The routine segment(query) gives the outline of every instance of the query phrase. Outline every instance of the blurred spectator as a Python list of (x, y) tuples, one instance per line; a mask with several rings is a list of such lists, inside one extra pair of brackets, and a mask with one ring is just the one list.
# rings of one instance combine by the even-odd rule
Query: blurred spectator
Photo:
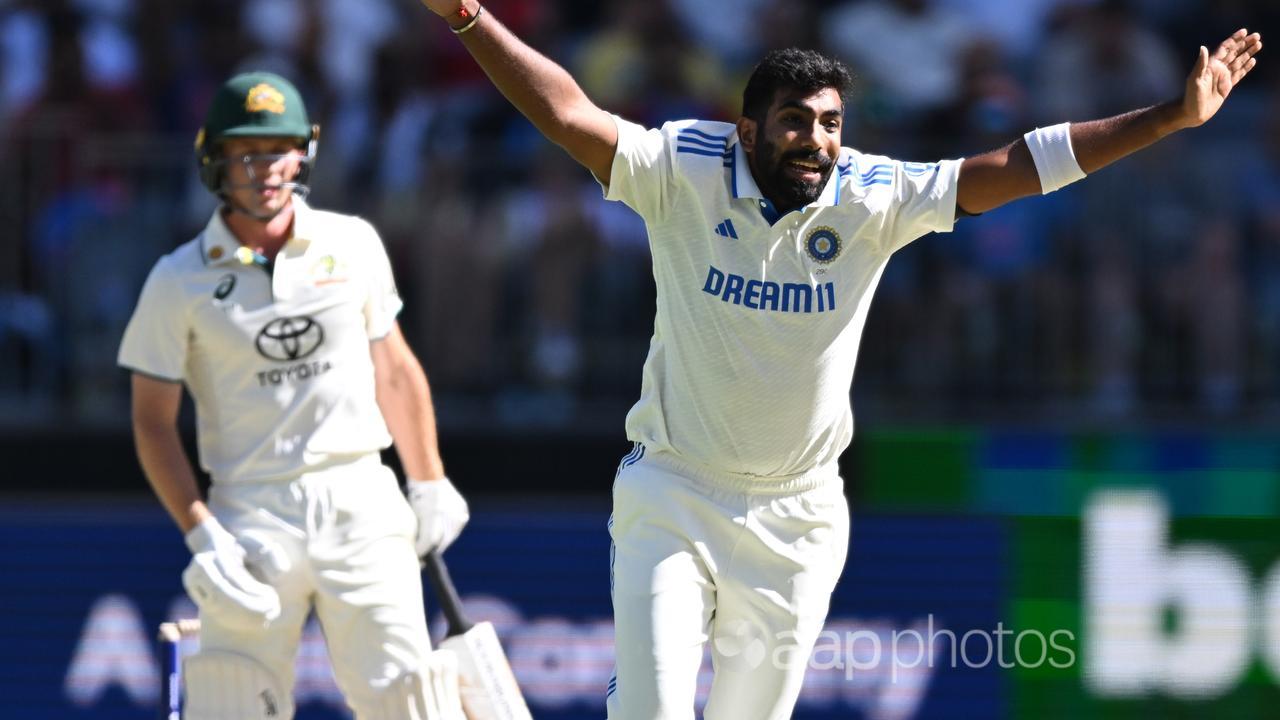
[(0, 128), (10, 118), (24, 110), (39, 98), (44, 89), (51, 60), (49, 17), (38, 9), (35, 2), (16, 2), (0, 18), (0, 78)]
[(1108, 233), (1092, 246), (1084, 283), (1087, 287), (1087, 309), (1082, 336), (1085, 342), (1089, 408), (1097, 416), (1109, 419), (1128, 417), (1135, 410), (1138, 400), (1137, 375), (1141, 337), (1144, 329), (1139, 308), (1139, 297), (1131, 260), (1125, 252), (1120, 238)]
[[(820, 28), (824, 16), (815, 11), (815, 2), (795, 2), (791, 0), (771, 0), (761, 6), (755, 16), (755, 36), (759, 38), (759, 50), (761, 54), (769, 49), (793, 47), (817, 47), (821, 40)], [(758, 54), (745, 64), (754, 67), (753, 61), (758, 60)], [(747, 83), (745, 74), (741, 85)], [(741, 92), (734, 93), (740, 97)]]
[(0, 402), (8, 407), (20, 403), (18, 411), (30, 411), (31, 404), (46, 405), (57, 395), (58, 387), (57, 369), (61, 365), (60, 348), (51, 309), (42, 297), (17, 292), (0, 292)]
[(957, 92), (952, 101), (926, 116), (922, 123), (922, 156), (937, 157), (983, 152), (1007, 143), (1022, 133), (1027, 126), (1031, 112), (1028, 94), (1018, 79), (1009, 69), (1002, 47), (993, 41), (976, 41), (957, 56)]
[[(1085, 6), (1095, 4), (1100, 0), (982, 0), (978, 3), (971, 0), (935, 0), (939, 6), (953, 13), (965, 15), (968, 21), (998, 42), (1015, 60), (1022, 61), (1033, 58), (1043, 49), (1043, 39), (1055, 14), (1067, 6)], [(1163, 4), (1170, 0), (1155, 0)]]
[[(721, 117), (729, 122), (735, 120), (741, 111), (743, 91), (755, 63), (766, 49), (794, 47), (818, 47), (821, 42), (821, 26), (826, 16), (815, 10), (815, 3), (789, 0), (769, 0), (759, 8), (754, 18), (755, 29), (754, 34), (759, 40), (760, 51), (744, 62), (735, 64), (729, 63), (718, 78), (712, 80), (720, 85), (716, 93), (721, 99), (722, 111), (717, 116), (705, 111), (700, 117)], [(853, 132), (855, 117), (847, 117), (845, 127), (847, 132)], [(857, 97), (847, 98), (850, 105), (856, 105)], [(724, 72), (731, 73), (731, 81), (726, 82)]]
[(1245, 259), (1252, 323), (1250, 330), (1256, 337), (1256, 392), (1268, 397), (1276, 397), (1280, 390), (1280, 82), (1273, 82), (1271, 103), (1266, 113), (1260, 152), (1246, 152), (1240, 174), (1243, 191), (1239, 195), (1239, 205), (1231, 208), (1243, 216), (1247, 233)]
[(578, 167), (562, 153), (551, 151), (539, 155), (533, 185), (510, 193), (504, 204), (505, 226), (504, 245), (511, 260), (507, 278), (526, 300), (530, 315), (525, 329), (527, 367), (520, 373), (539, 387), (564, 388), (577, 380), (583, 361), (583, 340), (581, 336), (582, 301), (588, 273), (594, 263), (597, 233), (581, 204), (583, 195), (577, 187), (585, 181)]
[(627, 104), (630, 99), (641, 97), (641, 88), (647, 69), (643, 54), (644, 34), (657, 25), (661, 29), (664, 3), (637, 3), (624, 0), (610, 0), (604, 4), (605, 24), (599, 31), (586, 38), (577, 51), (573, 69), (584, 90), (599, 105), (612, 111), (625, 114), (632, 110)]
[(586, 41), (579, 50), (576, 66), (580, 72), (584, 89), (602, 106), (638, 122), (656, 126), (665, 121), (690, 117), (726, 117), (726, 111), (720, 107), (723, 73), (715, 57), (702, 51), (685, 37), (664, 2), (639, 3), (616, 0), (609, 5), (609, 25), (605, 32)]
[[(71, 419), (109, 417), (125, 396), (123, 381), (104, 355), (151, 259), (199, 230), (210, 209), (207, 194), (190, 178), (191, 138), (215, 81), (241, 67), (273, 68), (296, 80), (325, 132), (313, 190), (319, 201), (374, 216), (401, 271), (405, 331), (422, 353), (444, 412), (461, 412), (472, 422), (580, 422), (586, 407), (626, 408), (651, 334), (653, 315), (644, 223), (620, 205), (603, 202), (598, 184), (572, 167), (500, 99), (447, 28), (396, 0), (9, 0), (0, 9), (0, 236), (0, 399), (39, 397)], [(883, 276), (858, 377), (859, 399), (899, 417), (959, 412), (967, 417), (1077, 406), (1104, 420), (1181, 412), (1230, 416), (1257, 408), (1280, 414), (1280, 308), (1280, 79), (1265, 58), (1224, 121), (1137, 155), (1075, 188), (960, 222), (954, 235), (917, 243), (895, 256)], [(1280, 7), (1243, 0), (981, 0), (712, 1), (489, 0), (485, 6), (544, 53), (568, 63), (599, 105), (648, 125), (686, 116), (737, 118), (743, 81), (762, 48), (821, 44), (854, 64), (862, 76), (846, 122), (846, 145), (921, 160), (968, 155), (1010, 142), (1035, 124), (1096, 117), (1177, 94), (1196, 47), (1244, 24), (1264, 27), (1280, 19)]]
[(64, 374), (82, 418), (117, 417), (126, 406), (117, 391), (119, 376), (102, 361), (122, 335), (138, 291), (148, 272), (145, 253), (159, 254), (171, 247), (166, 214), (169, 198), (163, 187), (148, 182), (147, 157), (143, 153), (132, 159), (136, 165), (86, 167), (86, 183), (71, 185), (66, 191), (55, 196), (44, 211), (38, 228), (38, 258), (45, 275), (44, 296), (50, 303), (65, 364), (59, 368)]
[(932, 0), (868, 0), (864, 2), (848, 2), (826, 16), (824, 29), (826, 46), (838, 56), (848, 61), (869, 80), (888, 94), (892, 102), (909, 114), (917, 114), (940, 107), (952, 101), (959, 86), (959, 58), (966, 47), (977, 39), (978, 29), (961, 14), (953, 12)]
[(315, 3), (310, 0), (261, 0), (243, 5), (240, 20), (244, 36), (256, 44), (256, 51), (245, 59), (244, 65), (280, 74), (287, 77), (296, 77), (299, 73), (299, 63), (309, 36), (316, 32), (314, 24), (318, 22)]
[(339, 167), (348, 168), (359, 164), (362, 159), (377, 154), (373, 143), (376, 138), (377, 123), (374, 94), (375, 80), (374, 74), (375, 58), (381, 46), (389, 41), (397, 25), (394, 5), (388, 0), (324, 0), (318, 5), (322, 23), (316, 50), (318, 63), (330, 105), (325, 136), (328, 156), (336, 160)]
[[(757, 33), (759, 26), (754, 20), (772, 0), (678, 0), (669, 4), (671, 8), (698, 45), (709, 48), (725, 61), (736, 64), (753, 63), (758, 59), (760, 52), (760, 37)], [(668, 0), (661, 0), (652, 4), (666, 5)]]
[(500, 344), (497, 325), (504, 295), (502, 280), (504, 257), (500, 214), (493, 212), (491, 201), (470, 191), (466, 184), (466, 157), (441, 156), (426, 165), (425, 181), (417, 189), (417, 193), (392, 213), (381, 214), (384, 237), (394, 260), (408, 260), (397, 279), (407, 306), (402, 319), (407, 337), (420, 352), (433, 384), (467, 396), (495, 390), (494, 379), (511, 377), (511, 352)]
[(1185, 75), (1183, 66), (1167, 42), (1140, 23), (1130, 7), (1130, 0), (1103, 0), (1099, 5), (1079, 14), (1059, 33), (1049, 38), (1039, 57), (1036, 77), (1038, 122), (1053, 123), (1069, 120), (1084, 120), (1113, 115), (1131, 108), (1165, 101), (1179, 95)]
[(84, 14), (86, 21), (80, 37), (88, 84), (99, 93), (127, 93), (134, 90), (140, 74), (138, 49), (131, 25), (136, 8), (133, 0), (74, 0), (73, 4)]
[(1192, 343), (1192, 360), (1195, 376), (1195, 398), (1199, 408), (1213, 417), (1228, 416), (1240, 411), (1244, 360), (1244, 297), (1237, 249), (1241, 243), (1240, 232), (1233, 222), (1225, 218), (1213, 218), (1202, 224), (1193, 253), (1186, 262), (1184, 284), (1179, 295), (1185, 304)]

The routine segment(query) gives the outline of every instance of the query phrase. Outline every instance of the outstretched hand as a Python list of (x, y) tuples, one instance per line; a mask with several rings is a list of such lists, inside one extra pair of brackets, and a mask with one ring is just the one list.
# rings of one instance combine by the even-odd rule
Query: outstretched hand
[(1262, 48), (1260, 33), (1251, 33), (1242, 28), (1223, 41), (1211, 55), (1207, 47), (1201, 46), (1198, 59), (1187, 80), (1183, 104), (1183, 111), (1188, 126), (1194, 127), (1203, 124), (1216, 114), (1232, 90), (1257, 63), (1255, 56)]

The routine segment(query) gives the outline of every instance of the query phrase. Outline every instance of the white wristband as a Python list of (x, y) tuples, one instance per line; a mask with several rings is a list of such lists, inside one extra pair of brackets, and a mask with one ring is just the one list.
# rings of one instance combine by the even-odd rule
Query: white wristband
[(1043, 194), (1047, 194), (1086, 177), (1086, 173), (1080, 167), (1075, 157), (1070, 138), (1070, 123), (1063, 123), (1049, 127), (1036, 129), (1025, 134), (1024, 139), (1031, 153), (1039, 176)]

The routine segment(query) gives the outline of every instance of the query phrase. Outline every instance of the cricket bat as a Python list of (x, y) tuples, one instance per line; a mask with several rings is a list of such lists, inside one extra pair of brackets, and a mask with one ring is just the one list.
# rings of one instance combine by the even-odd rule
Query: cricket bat
[(468, 720), (533, 720), (492, 624), (488, 622), (472, 623), (465, 615), (458, 595), (441, 555), (433, 551), (423, 558), (424, 567), (447, 620), (446, 638), (438, 644), (439, 648), (451, 650), (457, 655), (462, 705)]

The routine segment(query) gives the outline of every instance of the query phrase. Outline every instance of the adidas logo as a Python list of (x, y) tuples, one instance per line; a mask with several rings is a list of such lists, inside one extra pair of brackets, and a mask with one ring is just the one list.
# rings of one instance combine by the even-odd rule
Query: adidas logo
[(716, 227), (715, 232), (718, 235), (729, 238), (738, 239), (738, 235), (732, 223), (728, 218)]

